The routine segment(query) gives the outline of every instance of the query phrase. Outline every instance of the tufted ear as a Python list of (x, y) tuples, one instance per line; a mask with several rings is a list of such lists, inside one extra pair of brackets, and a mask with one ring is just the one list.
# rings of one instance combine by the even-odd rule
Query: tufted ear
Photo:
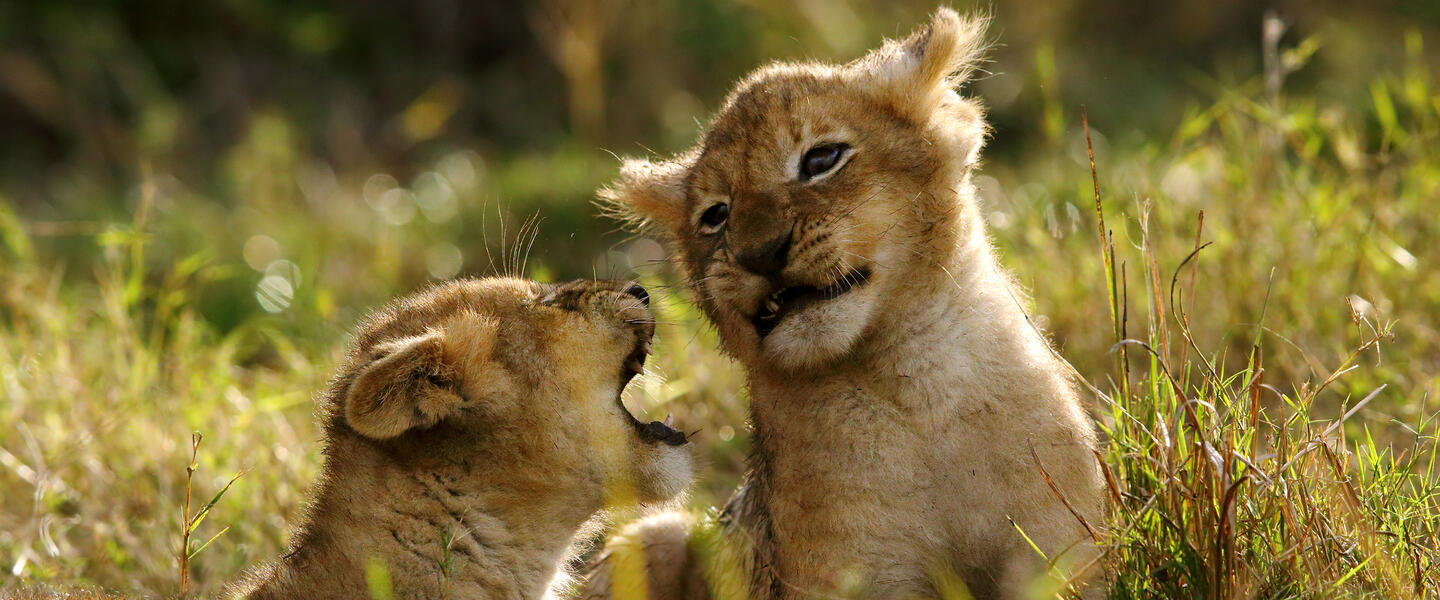
[(857, 72), (861, 80), (875, 87), (877, 92), (891, 96), (899, 103), (927, 112), (944, 100), (956, 86), (969, 79), (984, 53), (983, 35), (988, 21), (984, 16), (961, 17), (952, 9), (940, 8), (929, 23), (902, 40), (887, 41), (884, 46), (847, 66)]
[(367, 437), (380, 440), (393, 438), (413, 429), (430, 427), (457, 411), (464, 401), (459, 392), (458, 372), (446, 360), (444, 333), (431, 330), (425, 334), (384, 343), (376, 346), (374, 358), (362, 368), (346, 392), (344, 407), (346, 420), (355, 431)]
[(624, 159), (619, 178), (598, 192), (602, 213), (625, 223), (631, 229), (666, 238), (675, 238), (686, 223), (686, 204), (684, 180), (693, 160), (689, 154), (662, 162), (653, 162), (642, 159)]

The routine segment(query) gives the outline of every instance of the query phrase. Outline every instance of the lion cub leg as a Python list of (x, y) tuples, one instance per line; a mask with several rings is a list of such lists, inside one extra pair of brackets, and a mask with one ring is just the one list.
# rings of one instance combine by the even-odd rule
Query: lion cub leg
[(701, 600), (709, 597), (702, 566), (690, 544), (691, 533), (698, 521), (690, 514), (676, 511), (667, 511), (648, 516), (625, 526), (609, 539), (602, 553), (591, 565), (587, 576), (576, 597), (587, 600)]
[[(1000, 564), (990, 576), (993, 581), (993, 588), (985, 591), (971, 589), (976, 598), (994, 598), (1006, 600), (1018, 600), (1040, 597), (1053, 597), (1059, 580), (1046, 574), (1049, 567), (1041, 558), (1033, 554), (1028, 547), (1017, 551)], [(1089, 571), (1069, 581), (1070, 589), (1084, 600), (1099, 600), (1107, 596), (1098, 567), (1088, 564), (1100, 551), (1086, 540), (1067, 551), (1067, 557), (1061, 561), (1060, 574), (1064, 575), (1074, 573), (1071, 569), (1085, 567)], [(1068, 592), (1065, 597), (1074, 597)]]

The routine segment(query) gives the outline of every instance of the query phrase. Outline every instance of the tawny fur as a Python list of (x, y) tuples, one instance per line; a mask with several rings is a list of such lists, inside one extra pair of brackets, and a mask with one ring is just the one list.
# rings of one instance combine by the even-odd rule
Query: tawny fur
[[(450, 282), (401, 300), (373, 314), (360, 328), (345, 361), (318, 400), (325, 465), (288, 552), (234, 583), (223, 597), (311, 600), (369, 598), (365, 572), (372, 564), (386, 568), (396, 599), (478, 598), (518, 600), (540, 598), (558, 581), (577, 531), (603, 507), (669, 500), (681, 492), (693, 475), (689, 447), (645, 437), (618, 399), (631, 374), (625, 362), (649, 344), (654, 320), (641, 298), (625, 292), (625, 283), (585, 281), (554, 285), (499, 278)], [(56, 590), (18, 591), (16, 598), (90, 598)]]
[[(695, 149), (666, 162), (627, 161), (616, 184), (600, 193), (610, 208), (665, 241), (726, 348), (749, 372), (753, 450), (748, 478), (720, 516), (727, 545), (740, 548), (736, 562), (749, 573), (751, 598), (804, 598), (836, 594), (886, 598), (934, 597), (945, 570), (959, 576), (977, 598), (1021, 598), (1046, 566), (1016, 529), (1017, 525), (1050, 557), (1083, 566), (1096, 556), (1091, 531), (1102, 523), (1102, 489), (1093, 424), (1048, 342), (1028, 323), (1018, 290), (992, 250), (971, 179), (986, 132), (981, 106), (954, 91), (980, 60), (984, 22), (941, 9), (927, 27), (847, 65), (777, 64), (760, 69), (737, 85)], [(827, 287), (846, 277), (867, 279), (845, 294), (798, 309), (763, 337), (753, 321), (771, 291), (792, 286)], [(696, 570), (695, 544), (664, 543), (646, 549), (651, 570)], [(809, 148), (839, 143), (849, 146), (836, 168), (809, 179), (798, 176), (797, 166)], [(634, 526), (622, 534), (627, 539), (672, 539), (694, 524), (673, 518)], [(610, 595), (607, 560), (597, 564), (588, 597)], [(730, 211), (722, 228), (702, 222), (703, 214), (719, 203)], [(698, 597), (684, 589), (651, 589), (650, 599)], [(1079, 517), (1066, 507), (1041, 476), (1042, 465)], [(687, 575), (656, 574), (651, 581), (688, 581)], [(710, 595), (730, 595), (717, 584)]]

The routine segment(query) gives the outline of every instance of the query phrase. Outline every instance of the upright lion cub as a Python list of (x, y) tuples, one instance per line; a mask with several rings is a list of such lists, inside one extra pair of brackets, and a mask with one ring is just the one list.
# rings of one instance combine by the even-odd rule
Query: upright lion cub
[[(987, 132), (981, 106), (956, 92), (980, 60), (984, 23), (941, 8), (928, 26), (846, 65), (775, 63), (741, 80), (693, 149), (663, 162), (627, 160), (616, 183), (600, 194), (617, 213), (664, 240), (725, 347), (749, 372), (753, 445), (748, 478), (721, 515), (722, 538), (738, 552), (702, 548), (713, 536), (684, 543), (684, 519), (652, 519), (623, 532), (613, 550), (644, 546), (652, 587), (682, 582), (672, 589), (651, 589), (651, 599), (695, 594), (694, 573), (708, 573), (710, 595), (730, 596), (697, 549), (738, 559), (753, 599), (825, 597), (838, 593), (879, 598), (935, 597), (958, 576), (976, 598), (1021, 598), (1046, 565), (1018, 528), (1048, 556), (1076, 566), (1091, 562), (1102, 517), (1102, 486), (1093, 425), (1046, 340), (1028, 324), (1016, 287), (994, 254), (971, 180)], [(602, 562), (589, 583), (592, 596), (609, 594), (609, 567)], [(1042, 467), (1066, 501), (1047, 485)]]
[[(449, 282), (398, 301), (370, 316), (360, 327), (345, 361), (318, 400), (325, 463), (302, 522), (293, 534), (291, 550), (232, 585), (225, 597), (313, 600), (370, 598), (365, 572), (377, 565), (387, 569), (395, 599), (477, 598), (532, 599), (545, 595), (582, 524), (607, 504), (662, 501), (678, 495), (692, 478), (692, 460), (685, 435), (662, 422), (640, 423), (621, 405), (620, 392), (642, 368), (655, 330), (644, 288), (623, 283), (582, 281), (556, 285), (497, 278)], [(95, 597), (88, 592), (21, 590), (13, 599)]]

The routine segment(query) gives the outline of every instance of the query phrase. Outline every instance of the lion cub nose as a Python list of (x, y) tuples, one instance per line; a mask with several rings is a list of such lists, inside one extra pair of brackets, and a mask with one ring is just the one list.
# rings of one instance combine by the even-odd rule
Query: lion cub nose
[(737, 262), (746, 269), (756, 274), (769, 278), (778, 277), (786, 265), (791, 244), (791, 235), (787, 233), (766, 242), (743, 250), (736, 255)]

